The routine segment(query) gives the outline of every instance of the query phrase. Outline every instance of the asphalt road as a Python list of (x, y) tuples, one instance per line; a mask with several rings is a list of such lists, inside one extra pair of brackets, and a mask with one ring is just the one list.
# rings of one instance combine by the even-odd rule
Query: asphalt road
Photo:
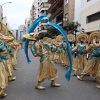
[(50, 87), (50, 81), (47, 80), (41, 84), (47, 88), (44, 90), (39, 90), (35, 89), (35, 86), (37, 82), (36, 78), (37, 72), (39, 65), (39, 58), (34, 58), (29, 50), (29, 55), (32, 62), (31, 64), (27, 64), (27, 63), (23, 48), (22, 50), (21, 48), (18, 53), (18, 62), (17, 66), (18, 70), (16, 70), (13, 76), (15, 76), (18, 78), (15, 81), (11, 82), (9, 82), (9, 84), (6, 90), (7, 94), (8, 94), (7, 97), (1, 99), (4, 100), (100, 100), (100, 89), (98, 89), (94, 86), (97, 84), (100, 84), (100, 83), (96, 83), (92, 77), (88, 76), (84, 78), (84, 81), (80, 81), (74, 76), (72, 76), (70, 81), (67, 81), (65, 77), (66, 69), (67, 68), (62, 67), (61, 64), (56, 64), (56, 66), (58, 70), (59, 73), (58, 74), (59, 76), (57, 80), (56, 79), (56, 83), (60, 83), (61, 85), (61, 87)]

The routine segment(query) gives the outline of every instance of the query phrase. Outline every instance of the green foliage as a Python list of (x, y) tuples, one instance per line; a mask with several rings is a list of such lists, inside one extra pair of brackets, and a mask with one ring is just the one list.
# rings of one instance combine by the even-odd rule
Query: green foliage
[(39, 34), (40, 39), (44, 39), (42, 38), (47, 37), (53, 38), (55, 36), (59, 35), (60, 33), (58, 30), (52, 27), (51, 27), (47, 29), (47, 32), (43, 32)]
[(66, 28), (67, 32), (70, 32), (70, 30), (73, 34), (79, 32), (84, 32), (84, 30), (85, 29), (81, 28), (81, 24), (77, 22), (69, 22), (68, 24), (67, 22)]

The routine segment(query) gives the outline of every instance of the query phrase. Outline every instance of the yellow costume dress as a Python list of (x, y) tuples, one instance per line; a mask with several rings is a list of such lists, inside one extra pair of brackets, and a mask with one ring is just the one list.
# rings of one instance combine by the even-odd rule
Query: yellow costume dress
[(48, 55), (46, 50), (44, 48), (40, 48), (41, 55), (40, 58), (40, 64), (37, 76), (37, 80), (41, 82), (45, 80), (46, 79), (50, 80), (54, 80), (58, 77), (58, 73), (56, 68), (52, 61), (52, 60), (49, 55)]

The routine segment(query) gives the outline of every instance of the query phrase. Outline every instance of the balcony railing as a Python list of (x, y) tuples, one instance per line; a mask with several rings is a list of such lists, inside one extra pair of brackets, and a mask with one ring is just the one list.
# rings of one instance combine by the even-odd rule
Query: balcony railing
[(47, 20), (42, 20), (41, 23), (47, 23), (49, 21)]
[(48, 12), (53, 8), (55, 4), (59, 2), (61, 0), (55, 0), (48, 10)]
[(63, 5), (62, 7), (61, 7), (57, 10), (55, 11), (57, 12), (53, 13), (50, 17), (50, 20), (54, 19), (57, 15), (63, 11), (64, 7)]

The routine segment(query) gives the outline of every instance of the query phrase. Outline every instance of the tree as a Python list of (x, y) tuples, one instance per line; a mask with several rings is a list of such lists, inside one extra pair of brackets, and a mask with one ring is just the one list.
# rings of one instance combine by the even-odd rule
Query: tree
[(50, 38), (51, 36), (51, 38), (60, 34), (60, 33), (56, 28), (52, 27), (51, 27), (49, 28), (48, 28), (47, 32), (49, 36)]
[(53, 27), (51, 27), (47, 29), (47, 32), (43, 32), (39, 34), (40, 39), (43, 39), (44, 37), (55, 38), (55, 36), (59, 35), (60, 33), (58, 30)]
[(75, 39), (76, 37), (76, 33), (79, 32), (81, 33), (85, 31), (83, 30), (85, 29), (81, 28), (81, 24), (77, 22), (70, 22), (68, 23), (67, 23), (66, 27), (67, 33), (68, 33), (72, 32), (70, 33), (75, 34)]

